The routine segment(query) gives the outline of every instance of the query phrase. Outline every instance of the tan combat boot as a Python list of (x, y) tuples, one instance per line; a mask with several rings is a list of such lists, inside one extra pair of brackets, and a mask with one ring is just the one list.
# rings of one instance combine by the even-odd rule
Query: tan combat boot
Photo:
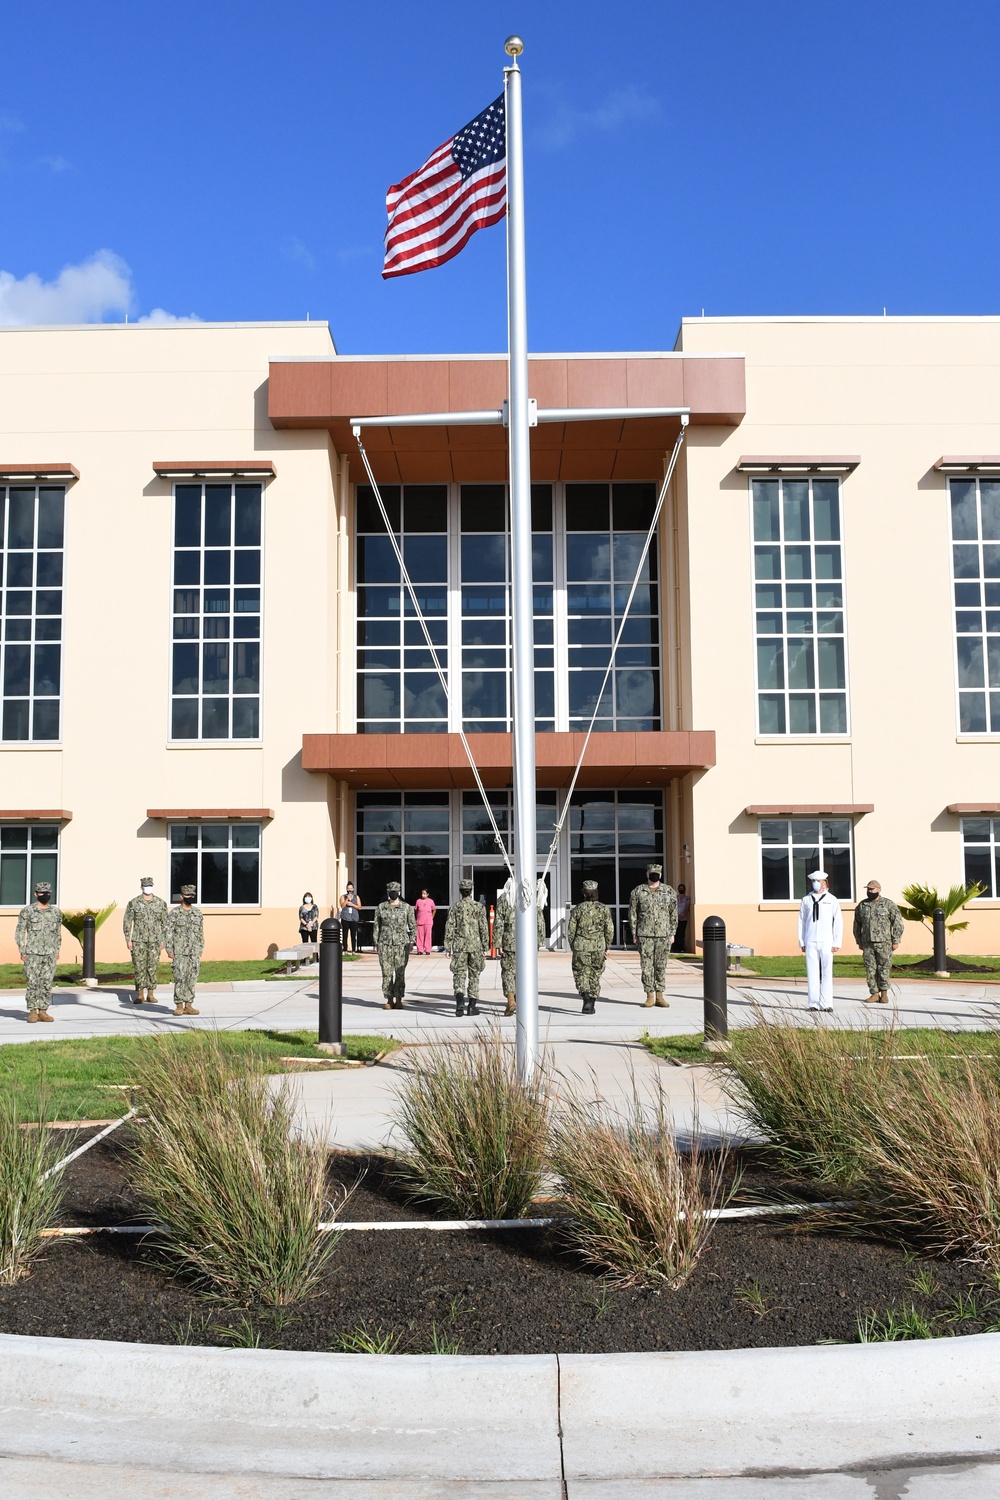
[(645, 1002), (644, 1000), (642, 1008), (649, 1008), (655, 1006), (655, 992), (647, 992)]
[(505, 1017), (510, 1017), (516, 1013), (516, 996), (512, 993), (505, 995), (506, 1007), (504, 1014)]
[(174, 1016), (180, 1016), (185, 1013), (185, 1007), (183, 1003), (175, 1003)]
[(201, 1012), (195, 1008), (191, 1003), (186, 1003), (183, 1007), (183, 1015), (197, 1015)]
[(655, 1002), (658, 1007), (665, 1008), (669, 1008), (669, 1002), (664, 997), (663, 992), (655, 992)]
[(37, 1010), (32, 1010), (28, 1012), (26, 1019), (28, 1023), (33, 1024), (38, 1022), (39, 1018), (39, 1014)]
[(47, 1009), (41, 1009), (37, 1012), (36, 1017), (37, 1021), (42, 1022), (52, 1022), (53, 1020)]
[(878, 1003), (888, 1003), (888, 991), (880, 991), (878, 995)]

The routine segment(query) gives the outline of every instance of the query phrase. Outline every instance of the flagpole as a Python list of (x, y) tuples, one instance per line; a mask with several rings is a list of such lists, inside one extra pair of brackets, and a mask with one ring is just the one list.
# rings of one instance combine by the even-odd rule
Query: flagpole
[(507, 200), (508, 349), (509, 380), (508, 407), (512, 601), (513, 843), (516, 896), (516, 1058), (519, 1077), (528, 1082), (539, 1061), (536, 884), (537, 855), (532, 562), (528, 379), (521, 78), (517, 58), (523, 51), (522, 39), (511, 35), (504, 44), (512, 63), (505, 69)]

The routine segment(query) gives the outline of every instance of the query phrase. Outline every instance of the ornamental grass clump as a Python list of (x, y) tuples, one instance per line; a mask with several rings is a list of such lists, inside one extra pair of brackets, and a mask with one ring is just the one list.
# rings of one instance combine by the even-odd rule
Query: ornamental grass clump
[(733, 1030), (731, 1050), (717, 1058), (720, 1083), (752, 1130), (768, 1142), (781, 1168), (838, 1191), (854, 1190), (867, 1175), (866, 1150), (898, 1071), (892, 1057), (899, 1040), (893, 1028), (852, 1031), (795, 1024), (791, 1019), (767, 1020), (759, 1010), (754, 1024)]
[(601, 1101), (569, 1097), (559, 1109), (551, 1134), (551, 1161), (560, 1181), (567, 1239), (586, 1262), (604, 1271), (612, 1284), (663, 1283), (674, 1289), (685, 1284), (708, 1245), (717, 1212), (728, 1202), (737, 1184), (728, 1177), (728, 1153), (724, 1147), (708, 1156), (697, 1143), (698, 1126), (695, 1120), (690, 1150), (683, 1152), (677, 1146), (669, 1105), (660, 1087), (647, 1099), (641, 1098), (633, 1081), (632, 1097), (621, 1112)]
[(541, 1065), (526, 1084), (518, 1076), (514, 1051), (497, 1032), (455, 1048), (438, 1048), (414, 1060), (412, 1072), (400, 1090), (396, 1121), (407, 1140), (396, 1169), (411, 1195), (459, 1217), (504, 1219), (525, 1217), (539, 1189), (545, 1164), (550, 1110), (550, 1086), (547, 1068)]
[(333, 1218), (341, 1206), (328, 1203), (326, 1184), (327, 1152), (322, 1143), (293, 1136), (293, 1108), (287, 1085), (270, 1083), (257, 1059), (243, 1057), (238, 1074), (214, 1037), (201, 1035), (182, 1048), (155, 1047), (139, 1071), (144, 1122), (137, 1131), (132, 1152), (133, 1180), (153, 1219), (165, 1226), (167, 1252), (180, 1267), (202, 1278), (217, 1292), (242, 1302), (281, 1306), (299, 1301), (309, 1294), (338, 1237), (318, 1230), (322, 1220)]
[(21, 1120), (16, 1092), (0, 1095), (0, 1286), (12, 1286), (27, 1274), (43, 1245), (42, 1232), (51, 1226), (58, 1214), (64, 1191), (63, 1172), (50, 1172), (63, 1155), (63, 1146), (48, 1129), (44, 1108), (40, 1108), (27, 1129)]

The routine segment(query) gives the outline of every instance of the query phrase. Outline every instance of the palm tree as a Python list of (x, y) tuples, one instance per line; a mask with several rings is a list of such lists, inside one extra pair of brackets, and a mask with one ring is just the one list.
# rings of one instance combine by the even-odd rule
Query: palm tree
[(88, 916), (93, 916), (95, 920), (95, 933), (103, 924), (116, 908), (117, 903), (113, 902), (101, 910), (90, 908), (77, 911), (62, 911), (62, 924), (81, 945), (81, 963), (82, 961), (82, 941), (84, 918)]
[(919, 884), (913, 884), (903, 889), (902, 896), (908, 905), (899, 907), (902, 917), (908, 921), (919, 921), (933, 933), (933, 919), (935, 910), (939, 908), (944, 912), (946, 931), (951, 933), (968, 929), (968, 920), (949, 923), (947, 919), (962, 909), (967, 902), (985, 894), (986, 888), (977, 882), (971, 885), (953, 885), (945, 895), (940, 894), (936, 888)]

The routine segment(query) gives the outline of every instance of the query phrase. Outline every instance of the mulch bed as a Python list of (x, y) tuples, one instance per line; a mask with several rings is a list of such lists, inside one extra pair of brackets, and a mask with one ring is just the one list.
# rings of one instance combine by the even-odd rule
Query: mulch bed
[[(285, 1312), (244, 1309), (210, 1298), (169, 1269), (155, 1240), (105, 1235), (51, 1241), (32, 1273), (17, 1286), (0, 1290), (0, 1333), (175, 1344), (231, 1345), (255, 1340), (263, 1347), (336, 1352), (342, 1338), (365, 1326), (400, 1335), (399, 1352), (423, 1353), (439, 1348), (464, 1354), (685, 1350), (792, 1345), (855, 1340), (858, 1313), (913, 1302), (926, 1314), (943, 1313), (959, 1293), (976, 1289), (984, 1304), (997, 1296), (984, 1290), (982, 1270), (965, 1262), (916, 1259), (878, 1241), (780, 1227), (773, 1221), (721, 1222), (691, 1280), (680, 1291), (611, 1290), (598, 1274), (580, 1266), (552, 1231), (460, 1232), (351, 1232), (343, 1236), (311, 1300)], [(66, 1169), (68, 1186), (62, 1218), (65, 1224), (97, 1226), (146, 1220), (124, 1174), (124, 1130), (98, 1145)], [(331, 1177), (352, 1184), (365, 1171), (344, 1216), (355, 1222), (430, 1217), (404, 1199), (379, 1161), (339, 1154), (331, 1157)], [(752, 1157), (744, 1162), (744, 1182), (757, 1196), (790, 1189)], [(921, 1269), (932, 1271), (938, 1290), (923, 1296), (912, 1285)], [(955, 1331), (976, 1333), (982, 1326), (968, 1321)]]

